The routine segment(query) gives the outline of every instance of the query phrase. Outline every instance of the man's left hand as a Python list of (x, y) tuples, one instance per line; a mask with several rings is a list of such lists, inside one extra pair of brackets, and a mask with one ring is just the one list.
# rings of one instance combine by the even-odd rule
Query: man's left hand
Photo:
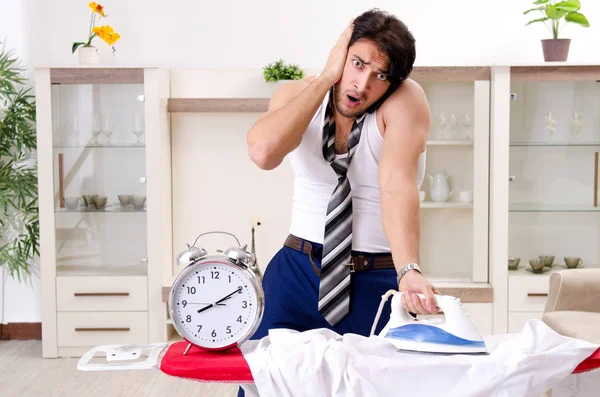
[[(440, 293), (421, 273), (416, 270), (411, 270), (402, 277), (399, 283), (399, 291), (405, 292), (402, 296), (402, 304), (407, 311), (417, 314), (434, 314), (438, 312), (438, 309), (435, 302), (434, 294), (440, 295)], [(416, 294), (421, 293), (425, 298), (421, 298)]]

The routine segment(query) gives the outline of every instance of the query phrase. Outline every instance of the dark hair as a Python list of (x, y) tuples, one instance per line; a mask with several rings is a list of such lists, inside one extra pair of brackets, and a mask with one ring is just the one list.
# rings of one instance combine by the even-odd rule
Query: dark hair
[(400, 85), (411, 74), (416, 56), (415, 41), (414, 37), (405, 24), (393, 15), (375, 8), (365, 12), (359, 16), (355, 18), (354, 23), (353, 33), (349, 43), (349, 46), (361, 39), (367, 39), (373, 41), (379, 48), (384, 53), (388, 56), (390, 64), (389, 67), (389, 76), (390, 86), (386, 94), (370, 107), (367, 112), (371, 113), (379, 107)]

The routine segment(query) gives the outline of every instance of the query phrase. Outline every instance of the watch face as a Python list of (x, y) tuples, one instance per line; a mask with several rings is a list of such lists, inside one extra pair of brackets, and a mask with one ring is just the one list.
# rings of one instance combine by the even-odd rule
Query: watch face
[(214, 260), (203, 260), (185, 269), (172, 287), (170, 302), (171, 308), (171, 316), (174, 326), (185, 339), (196, 345), (211, 349), (218, 349), (233, 345), (241, 340), (246, 340), (255, 331), (262, 312), (262, 301), (257, 294), (251, 273), (226, 261)]

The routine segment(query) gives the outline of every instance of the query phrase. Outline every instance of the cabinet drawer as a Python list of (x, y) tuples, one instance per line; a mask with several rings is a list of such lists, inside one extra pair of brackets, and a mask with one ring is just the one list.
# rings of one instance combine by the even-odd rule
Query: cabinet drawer
[(58, 312), (57, 317), (58, 346), (79, 347), (97, 346), (108, 344), (133, 344), (148, 343), (148, 317), (147, 312)]
[(508, 333), (518, 333), (522, 331), (524, 327), (528, 320), (533, 319), (541, 319), (544, 312), (510, 312), (508, 315)]
[(549, 276), (538, 275), (540, 276), (509, 276), (509, 282), (508, 299), (509, 307), (509, 311), (518, 312), (543, 312), (547, 300), (549, 288)]
[(147, 311), (147, 277), (57, 277), (57, 311)]

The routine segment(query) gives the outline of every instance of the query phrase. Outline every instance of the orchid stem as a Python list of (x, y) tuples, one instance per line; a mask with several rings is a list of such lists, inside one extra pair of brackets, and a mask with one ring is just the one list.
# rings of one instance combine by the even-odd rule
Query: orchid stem
[(87, 45), (89, 46), (91, 43), (92, 37), (92, 30), (94, 26), (95, 14), (96, 13), (92, 13), (90, 24), (89, 32), (89, 36)]

